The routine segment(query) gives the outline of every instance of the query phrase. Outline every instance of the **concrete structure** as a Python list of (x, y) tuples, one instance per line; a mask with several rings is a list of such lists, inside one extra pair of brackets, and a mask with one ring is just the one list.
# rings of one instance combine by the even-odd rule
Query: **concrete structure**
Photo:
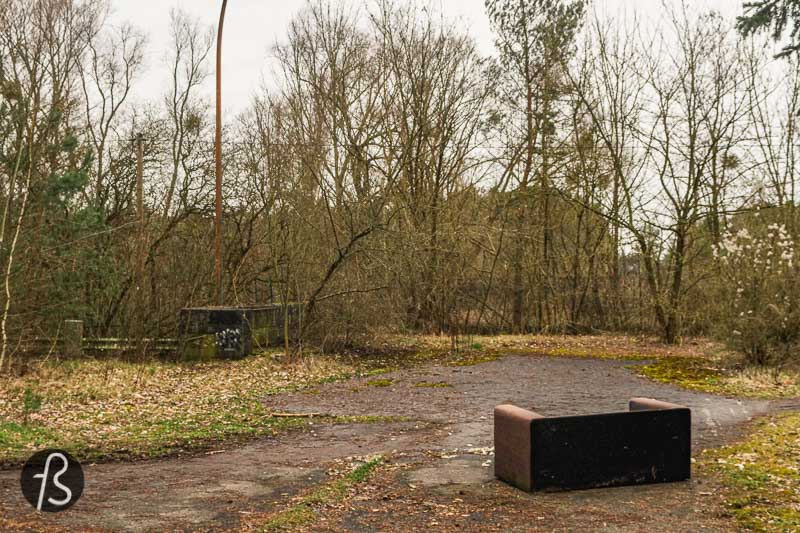
[(179, 321), (179, 358), (186, 360), (209, 360), (217, 358), (243, 358), (258, 349), (281, 344), (285, 339), (286, 319), (290, 336), (297, 334), (301, 323), (302, 304), (293, 303), (288, 305), (272, 304), (262, 306), (185, 308), (181, 310)]

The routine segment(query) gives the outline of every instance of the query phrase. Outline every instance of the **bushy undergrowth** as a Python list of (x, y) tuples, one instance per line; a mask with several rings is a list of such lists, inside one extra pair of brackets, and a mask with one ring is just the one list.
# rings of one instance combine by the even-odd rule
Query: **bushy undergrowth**
[(725, 282), (722, 288), (721, 313), (721, 327), (720, 334), (732, 347), (745, 355), (748, 363), (760, 365), (781, 365), (797, 359), (797, 348), (800, 343), (800, 294), (797, 281), (798, 272), (795, 262), (795, 241), (783, 224), (774, 223), (754, 229), (743, 228), (726, 233), (714, 252), (717, 259), (717, 265)]

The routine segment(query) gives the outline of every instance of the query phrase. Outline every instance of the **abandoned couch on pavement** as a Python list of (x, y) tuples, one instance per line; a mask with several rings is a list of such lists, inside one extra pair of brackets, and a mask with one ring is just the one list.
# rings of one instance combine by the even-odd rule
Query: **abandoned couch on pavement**
[(494, 411), (495, 477), (526, 491), (549, 490), (564, 490), (683, 481), (691, 477), (691, 410), (683, 406), (647, 398), (634, 398), (629, 401), (629, 411), (577, 416), (546, 417), (512, 405), (498, 405)]

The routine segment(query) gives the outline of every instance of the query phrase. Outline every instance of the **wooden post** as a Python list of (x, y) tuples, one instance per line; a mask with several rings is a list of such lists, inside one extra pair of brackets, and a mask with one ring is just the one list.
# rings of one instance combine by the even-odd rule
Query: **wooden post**
[(84, 325), (83, 321), (77, 320), (65, 320), (64, 325), (64, 352), (66, 357), (80, 357), (83, 353), (82, 347), (83, 343), (83, 337)]

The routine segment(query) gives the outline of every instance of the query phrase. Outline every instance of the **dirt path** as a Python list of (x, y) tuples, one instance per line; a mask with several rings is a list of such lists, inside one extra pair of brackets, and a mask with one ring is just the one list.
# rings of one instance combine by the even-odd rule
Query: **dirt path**
[[(300, 490), (327, 478), (326, 468), (337, 459), (378, 453), (391, 454), (397, 466), (383, 473), (382, 483), (373, 483), (374, 497), (356, 502), (349, 512), (334, 513), (321, 525), (334, 530), (386, 530), (386, 524), (402, 525), (402, 529), (422, 531), (431, 527), (476, 530), (540, 529), (577, 530), (587, 527), (617, 531), (725, 530), (729, 523), (708, 510), (717, 508), (712, 491), (699, 480), (678, 484), (530, 496), (492, 480), (491, 460), (484, 450), (492, 445), (492, 408), (499, 403), (511, 402), (547, 415), (578, 414), (625, 409), (628, 397), (653, 397), (687, 405), (693, 409), (693, 442), (695, 449), (717, 445), (735, 436), (745, 421), (779, 407), (792, 408), (794, 404), (773, 405), (765, 401), (744, 401), (695, 393), (639, 378), (625, 366), (632, 363), (609, 360), (510, 357), (470, 367), (427, 367), (321, 386), (316, 391), (269, 396), (263, 401), (275, 410), (343, 415), (376, 415), (406, 417), (408, 422), (320, 426), (307, 433), (297, 432), (234, 449), (188, 458), (85, 466), (87, 483), (83, 498), (69, 512), (45, 518), (48, 525), (70, 529), (186, 530), (238, 528), (255, 512), (268, 512)], [(0, 472), (0, 516), (34, 524), (37, 518), (18, 493), (18, 470)], [(446, 516), (454, 507), (464, 509), (459, 515)]]

